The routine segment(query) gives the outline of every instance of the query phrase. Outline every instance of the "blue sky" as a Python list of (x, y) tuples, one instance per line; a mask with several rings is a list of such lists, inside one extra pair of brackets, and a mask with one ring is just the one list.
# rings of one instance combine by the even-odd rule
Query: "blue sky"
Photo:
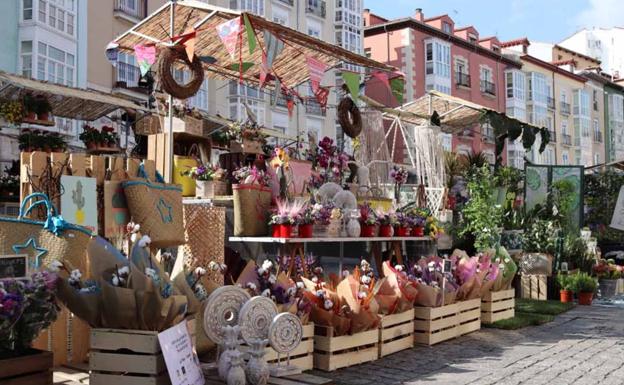
[(529, 40), (549, 42), (558, 42), (584, 27), (601, 27), (624, 26), (624, 1), (619, 0), (461, 0), (364, 0), (364, 8), (370, 8), (372, 12), (388, 18), (399, 18), (413, 15), (415, 8), (422, 8), (426, 18), (446, 13), (454, 20), (457, 26), (474, 25), (481, 37), (496, 35), (503, 41), (527, 36)]

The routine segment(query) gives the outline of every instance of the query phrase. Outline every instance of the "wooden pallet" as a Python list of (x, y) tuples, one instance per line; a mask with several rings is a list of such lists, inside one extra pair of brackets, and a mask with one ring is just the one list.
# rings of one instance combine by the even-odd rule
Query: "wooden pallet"
[(457, 337), (459, 325), (459, 308), (457, 303), (438, 307), (421, 307), (419, 306), (414, 308), (414, 339), (416, 343), (432, 345)]
[(376, 360), (379, 354), (378, 350), (379, 330), (375, 329), (354, 334), (336, 337), (333, 336), (333, 327), (315, 326), (314, 347), (314, 368), (326, 371), (333, 371), (337, 369), (355, 365)]
[[(290, 353), (290, 365), (296, 366), (304, 371), (313, 369), (314, 361), (314, 332), (315, 328), (313, 323), (308, 324), (303, 326), (303, 333), (302, 340), (298, 347)], [(266, 348), (265, 358), (269, 364), (274, 364), (278, 362), (277, 352), (270, 347)], [(281, 354), (280, 357), (280, 362), (285, 365), (287, 359), (286, 355)]]
[(457, 302), (459, 310), (458, 316), (459, 320), (458, 335), (459, 336), (480, 330), (481, 326), (481, 298), (475, 298), (475, 299)]
[(379, 331), (379, 357), (383, 357), (399, 351), (412, 348), (414, 345), (414, 309), (409, 310), (401, 313), (383, 316), (381, 320)]
[(52, 353), (47, 351), (38, 351), (34, 350), (30, 354), (12, 358), (0, 359), (0, 384), (9, 385), (52, 385), (53, 381), (52, 369), (53, 361)]
[(89, 381), (90, 385), (108, 385), (113, 384), (136, 385), (167, 385), (171, 384), (158, 339), (158, 332), (151, 331), (108, 329), (91, 329), (91, 345), (89, 365), (90, 372)]
[(533, 299), (540, 300), (547, 300), (548, 290), (547, 279), (547, 275), (521, 275), (521, 298)]
[(515, 289), (512, 289), (486, 293), (481, 302), (481, 322), (487, 324), (506, 319), (513, 318), (515, 314)]

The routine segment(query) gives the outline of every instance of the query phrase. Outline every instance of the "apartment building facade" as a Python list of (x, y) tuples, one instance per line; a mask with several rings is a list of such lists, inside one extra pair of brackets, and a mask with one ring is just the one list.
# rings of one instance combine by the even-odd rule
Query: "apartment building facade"
[(558, 43), (558, 45), (601, 61), (601, 68), (615, 78), (619, 78), (624, 77), (624, 52), (621, 47), (624, 47), (624, 27), (614, 27), (612, 28), (602, 28), (584, 29), (577, 32)]
[[(435, 90), (465, 99), (501, 112), (506, 112), (505, 83), (506, 70), (522, 68), (520, 63), (503, 55), (500, 43), (496, 37), (480, 37), (476, 27), (456, 27), (452, 19), (447, 14), (426, 19), (421, 9), (417, 9), (413, 17), (391, 20), (386, 19), (364, 10), (365, 28), (365, 52), (373, 59), (396, 67), (406, 74), (404, 103), (424, 95), (427, 90)], [(468, 127), (462, 132), (445, 138), (447, 150), (462, 153), (481, 151), (494, 163), (494, 136), (492, 127)], [(378, 97), (372, 89), (370, 94), (373, 98)], [(387, 105), (391, 100), (378, 100)], [(394, 159), (401, 162), (405, 159)]]

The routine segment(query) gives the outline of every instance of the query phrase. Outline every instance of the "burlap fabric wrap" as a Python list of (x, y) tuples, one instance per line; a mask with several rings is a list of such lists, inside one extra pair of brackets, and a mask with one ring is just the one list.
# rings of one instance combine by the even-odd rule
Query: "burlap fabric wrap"
[(271, 200), (271, 189), (253, 184), (240, 184), (238, 185), (233, 185), (234, 213), (234, 236), (258, 236), (267, 235), (268, 231), (267, 219)]
[[(19, 254), (28, 254), (34, 257), (36, 254), (43, 253), (37, 262), (32, 259), (39, 268), (46, 267), (54, 260), (60, 260), (73, 269), (79, 269), (84, 272), (89, 270), (85, 254), (87, 246), (91, 239), (91, 232), (86, 228), (62, 222), (60, 217), (56, 216), (56, 209), (45, 194), (35, 193), (26, 197), (21, 205), (18, 217), (0, 217), (0, 255)], [(46, 208), (46, 219), (42, 221), (27, 218), (33, 209), (41, 206)], [(40, 251), (34, 250), (35, 246), (41, 249)]]
[(155, 183), (145, 179), (134, 179), (123, 182), (123, 186), (129, 210), (133, 221), (140, 224), (142, 233), (149, 235), (152, 245), (160, 248), (179, 245), (185, 242), (184, 235), (182, 205), (182, 191), (180, 186), (162, 183)]

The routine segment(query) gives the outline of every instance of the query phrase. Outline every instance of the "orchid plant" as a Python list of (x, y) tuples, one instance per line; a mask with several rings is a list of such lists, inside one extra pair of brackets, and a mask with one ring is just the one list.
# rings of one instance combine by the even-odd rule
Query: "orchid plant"
[(328, 137), (324, 137), (318, 144), (314, 152), (310, 153), (309, 160), (313, 162), (314, 167), (318, 168), (320, 172), (316, 178), (317, 180), (312, 180), (312, 185), (321, 184), (327, 182), (335, 182), (341, 185), (344, 173), (348, 170), (349, 157), (345, 152), (340, 152), (332, 139)]
[(359, 206), (360, 214), (360, 221), (362, 224), (369, 225), (375, 225), (378, 223), (378, 219), (376, 215), (374, 210), (373, 210), (368, 202), (364, 203)]

